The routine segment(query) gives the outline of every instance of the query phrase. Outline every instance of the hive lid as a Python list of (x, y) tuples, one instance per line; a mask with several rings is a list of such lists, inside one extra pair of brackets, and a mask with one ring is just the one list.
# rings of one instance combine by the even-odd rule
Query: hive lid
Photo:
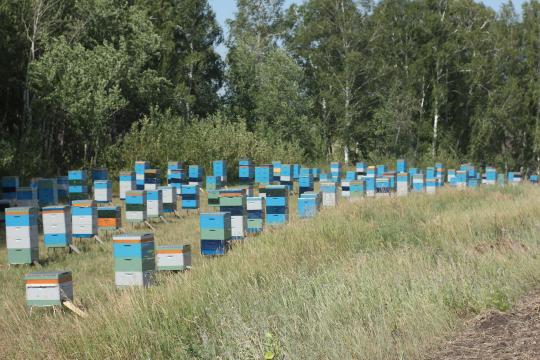
[(67, 281), (71, 280), (72, 275), (71, 271), (60, 270), (58, 271), (35, 272), (34, 272), (26, 274), (24, 278), (24, 280), (62, 280)]
[(6, 215), (29, 214), (37, 211), (37, 209), (33, 207), (10, 207), (5, 210)]
[(72, 201), (72, 206), (77, 207), (95, 207), (96, 205), (95, 201), (93, 200), (76, 200)]
[(113, 238), (113, 242), (119, 243), (142, 242), (146, 242), (153, 241), (155, 236), (151, 233), (125, 233), (127, 234), (122, 234), (114, 235)]

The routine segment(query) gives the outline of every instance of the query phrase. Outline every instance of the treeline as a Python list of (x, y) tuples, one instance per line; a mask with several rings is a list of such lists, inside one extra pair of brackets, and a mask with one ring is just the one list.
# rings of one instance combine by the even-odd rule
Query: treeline
[[(454, 162), (467, 160), (515, 169), (532, 170), (540, 165), (540, 1), (530, 0), (518, 10), (509, 2), (497, 12), (471, 0), (312, 0), (285, 8), (282, 0), (237, 0), (238, 12), (228, 24), (228, 37), (224, 35), (207, 0), (9, 0), (0, 2), (0, 172), (25, 176), (55, 174), (74, 167), (104, 165), (114, 169), (129, 167), (136, 158), (163, 164), (169, 159), (198, 163), (221, 157), (232, 162), (246, 155), (260, 162), (279, 158), (284, 161), (371, 160), (404, 157), (421, 162), (439, 160)], [(215, 48), (222, 43), (229, 49), (225, 60), (220, 57)]]

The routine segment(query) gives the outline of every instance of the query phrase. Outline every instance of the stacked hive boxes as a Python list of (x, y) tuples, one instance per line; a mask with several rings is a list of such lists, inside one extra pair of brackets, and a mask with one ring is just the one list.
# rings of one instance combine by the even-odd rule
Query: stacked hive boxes
[(484, 184), (491, 185), (495, 185), (497, 180), (497, 173), (495, 168), (493, 167), (486, 167), (485, 174), (482, 183)]
[(325, 181), (320, 183), (320, 190), (322, 194), (322, 205), (325, 207), (335, 207), (337, 204), (337, 196), (338, 188), (336, 182)]
[(246, 195), (244, 189), (232, 189), (228, 190), (222, 189), (219, 196), (220, 208), (220, 212), (229, 212), (231, 215), (231, 236), (232, 240), (240, 240), (244, 239), (247, 227), (246, 204)]
[(18, 187), (16, 193), (16, 200), (18, 206), (29, 207), (36, 207), (38, 206), (38, 202), (37, 193), (36, 189), (31, 187)]
[(409, 182), (408, 173), (404, 172), (399, 172), (397, 175), (397, 196), (406, 196), (408, 195), (409, 187)]
[(438, 186), (438, 179), (436, 178), (428, 178), (430, 179), (426, 179), (425, 184), (426, 193), (429, 194), (435, 194)]
[(155, 269), (155, 253), (154, 236), (150, 233), (133, 233), (129, 234), (113, 235), (113, 242), (114, 265), (115, 275), (115, 283), (118, 288), (137, 286), (152, 286)]
[(412, 192), (420, 193), (424, 192), (424, 185), (425, 181), (424, 174), (414, 174), (412, 177)]
[(92, 200), (78, 200), (72, 202), (72, 236), (76, 238), (90, 238), (95, 236), (98, 234), (97, 223), (97, 212), (96, 203)]
[(121, 228), (121, 208), (118, 206), (112, 206), (108, 207), (97, 207), (97, 223), (98, 229), (105, 230), (116, 230)]
[(288, 196), (289, 192), (286, 186), (280, 185), (269, 185), (265, 187), (266, 201), (266, 215), (266, 225), (275, 225), (284, 224), (288, 222), (289, 218), (289, 207)]
[(177, 195), (181, 195), (181, 186), (185, 181), (185, 173), (183, 169), (183, 165), (178, 162), (169, 162), (168, 166), (168, 170), (167, 177), (168, 185), (176, 188)]
[(199, 209), (199, 186), (190, 184), (191, 185), (182, 185), (182, 197), (181, 201), (182, 209)]
[(357, 179), (356, 172), (354, 171), (346, 171), (345, 176), (345, 181), (353, 181)]
[(407, 163), (405, 159), (398, 159), (396, 163), (396, 172), (399, 173), (406, 173), (407, 171)]
[(8, 260), (8, 264), (29, 264), (39, 260), (38, 234), (37, 216), (38, 218), (38, 209), (34, 207), (12, 207), (5, 210), (6, 233)]
[(383, 174), (383, 177), (386, 177), (389, 181), (389, 188), (390, 192), (394, 192), (396, 188), (396, 172), (390, 171), (388, 171)]
[(208, 206), (213, 207), (219, 207), (219, 190), (207, 190), (207, 192)]
[(272, 167), (273, 171), (272, 176), (272, 181), (274, 181), (279, 182), (281, 179), (281, 162), (279, 161), (272, 161)]
[(356, 179), (362, 179), (367, 175), (366, 168), (366, 164), (363, 162), (357, 162), (355, 168), (356, 175)]
[(261, 165), (256, 167), (255, 170), (255, 182), (259, 184), (260, 185), (269, 185), (272, 183), (273, 179), (273, 165), (265, 164), (267, 165)]
[(37, 195), (39, 204), (41, 207), (58, 204), (58, 198), (57, 183), (55, 178), (51, 179), (39, 179), (38, 184), (38, 188)]
[(376, 179), (374, 176), (368, 175), (364, 178), (365, 183), (366, 197), (375, 197), (376, 191)]
[(158, 271), (182, 271), (191, 268), (191, 245), (162, 245), (156, 247), (156, 266)]
[(283, 185), (287, 186), (288, 190), (292, 192), (293, 184), (293, 166), (289, 164), (281, 164), (280, 171), (280, 184)]
[(189, 185), (193, 185), (202, 186), (204, 174), (204, 172), (203, 168), (198, 165), (189, 165), (188, 170), (188, 177)]
[(444, 168), (442, 163), (437, 163), (435, 164), (436, 172), (436, 178), (438, 179), (437, 186), (439, 186), (439, 187), (444, 185)]
[(129, 191), (136, 190), (135, 175), (135, 173), (130, 171), (121, 171), (119, 177), (119, 198), (123, 200), (126, 198), (126, 193)]
[(359, 199), (364, 196), (365, 192), (365, 180), (356, 180), (352, 181), (349, 181), (349, 186), (350, 196), (351, 200), (355, 200)]
[(146, 190), (147, 202), (146, 213), (148, 218), (157, 218), (162, 216), (163, 210), (163, 203), (162, 192), (159, 190)]
[(150, 168), (150, 166), (149, 162), (145, 161), (136, 161), (134, 166), (136, 187), (134, 190), (144, 190), (145, 188), (145, 171)]
[(293, 164), (293, 180), (296, 181), (299, 179), (300, 175), (300, 165), (298, 164)]
[(224, 160), (217, 160), (213, 161), (213, 175), (220, 178), (221, 183), (226, 184), (227, 182), (227, 172), (226, 161)]
[(144, 172), (144, 190), (156, 190), (161, 184), (160, 170), (158, 169), (146, 169)]
[(73, 295), (72, 274), (68, 271), (50, 271), (48, 272), (35, 272), (27, 274), (24, 278), (26, 290), (26, 302), (29, 307), (61, 306), (65, 300), (73, 301)]
[(3, 199), (10, 200), (15, 200), (16, 198), (16, 191), (19, 186), (19, 178), (16, 176), (5, 176), (3, 177), (2, 178), (2, 187)]
[(390, 178), (385, 176), (381, 176), (383, 177), (377, 177), (376, 180), (376, 197), (389, 197), (391, 193), (391, 185)]
[(82, 170), (71, 170), (68, 172), (69, 192), (69, 199), (72, 201), (87, 199), (88, 195), (87, 180), (86, 171)]
[(427, 182), (432, 180), (435, 179), (436, 179), (436, 171), (434, 167), (427, 167), (426, 170), (426, 177), (425, 175), (426, 186), (427, 188)]
[(452, 184), (456, 187), (461, 188), (465, 188), (467, 185), (467, 171), (465, 170), (459, 170), (455, 172), (457, 173), (453, 179), (453, 183)]
[(69, 180), (67, 176), (58, 176), (56, 179), (57, 184), (58, 198), (58, 202), (63, 203), (67, 203), (69, 199)]
[(314, 183), (313, 174), (309, 173), (305, 175), (301, 175), (299, 179), (299, 193), (300, 195), (304, 193), (305, 192), (310, 192), (314, 190)]
[(384, 176), (384, 174), (387, 170), (385, 165), (377, 165), (376, 168), (376, 177), (380, 177)]
[(98, 203), (107, 203), (112, 202), (112, 182), (109, 180), (95, 180), (94, 183), (94, 200)]
[(350, 194), (351, 196), (350, 189), (350, 182), (348, 181), (344, 181), (342, 182), (341, 183), (341, 196), (347, 199), (348, 200), (350, 200)]
[(125, 202), (126, 210), (126, 221), (133, 223), (138, 223), (143, 222), (147, 220), (147, 214), (146, 210), (147, 202), (147, 196), (146, 191), (142, 190), (134, 190), (126, 192), (126, 198)]
[(228, 251), (229, 243), (231, 239), (231, 214), (228, 212), (217, 212), (215, 213), (201, 213), (200, 218), (201, 254), (206, 256), (223, 255)]
[(538, 184), (538, 175), (534, 174), (536, 175), (530, 175), (529, 180), (532, 184)]
[(298, 207), (297, 205), (298, 216), (301, 218), (310, 218), (315, 216), (318, 212), (320, 208), (321, 201), (321, 197), (320, 193), (310, 192), (306, 192), (301, 194), (298, 200)]
[(374, 179), (377, 175), (377, 168), (374, 166), (371, 165), (367, 167), (366, 177), (374, 177)]
[(63, 205), (59, 205), (57, 206), (50, 206), (42, 209), (43, 228), (44, 238), (44, 243), (46, 248), (62, 248), (67, 247), (71, 244), (72, 234), (72, 224), (71, 207)]
[(447, 182), (452, 185), (453, 185), (454, 180), (453, 180), (456, 176), (456, 170), (454, 169), (449, 169), (447, 173)]
[(239, 162), (239, 180), (241, 183), (248, 184), (252, 183), (254, 181), (255, 173), (254, 167), (252, 163), (249, 159), (241, 159)]
[(313, 176), (316, 181), (320, 179), (320, 169), (318, 168), (313, 168), (311, 169), (312, 173)]
[(108, 170), (105, 168), (97, 168), (92, 170), (92, 179), (93, 181), (100, 180), (108, 180)]
[(265, 211), (265, 198), (260, 196), (258, 197), (247, 197), (246, 203), (247, 215), (247, 233), (258, 233), (262, 232), (264, 227)]
[(209, 190), (217, 190), (221, 189), (222, 185), (221, 178), (220, 176), (207, 176), (206, 179), (206, 189)]
[(169, 213), (167, 214), (174, 213), (177, 209), (177, 190), (175, 187), (169, 186), (163, 186), (158, 188), (159, 191), (161, 191), (162, 195), (163, 208), (162, 209), (163, 213)]
[(167, 180), (169, 185), (170, 185), (171, 175), (173, 170), (182, 170), (183, 168), (183, 164), (177, 161), (169, 161), (167, 165)]
[(421, 172), (416, 168), (409, 168), (409, 176), (410, 186), (412, 190), (412, 187), (414, 175), (418, 174)]
[(332, 162), (330, 168), (332, 181), (336, 182), (341, 180), (342, 168), (342, 164), (339, 162)]

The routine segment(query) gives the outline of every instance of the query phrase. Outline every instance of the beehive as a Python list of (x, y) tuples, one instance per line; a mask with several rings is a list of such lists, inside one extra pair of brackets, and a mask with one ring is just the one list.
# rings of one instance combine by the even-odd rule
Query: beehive
[(163, 213), (169, 214), (174, 213), (177, 209), (177, 201), (178, 197), (176, 188), (171, 186), (162, 186), (157, 189), (162, 192), (162, 202), (163, 204), (162, 209)]
[(221, 189), (219, 195), (220, 212), (229, 212), (231, 215), (231, 240), (241, 240), (245, 238), (247, 225), (246, 202), (245, 189)]
[(188, 170), (188, 177), (189, 185), (193, 185), (202, 186), (203, 181), (204, 177), (204, 170), (201, 166), (197, 165), (189, 165)]
[(8, 261), (9, 264), (29, 264), (39, 260), (38, 234), (37, 216), (38, 218), (38, 209), (34, 207), (12, 207), (5, 209), (6, 237)]
[(356, 178), (357, 179), (359, 179), (359, 175), (363, 177), (367, 175), (367, 171), (366, 164), (363, 162), (357, 162), (355, 166)]
[(495, 185), (497, 180), (497, 173), (496, 168), (492, 167), (486, 167), (486, 168), (482, 183), (486, 185)]
[(57, 183), (55, 178), (51, 179), (39, 179), (38, 183), (38, 187), (37, 194), (39, 204), (41, 207), (58, 204), (58, 196)]
[(144, 172), (144, 190), (157, 190), (157, 189), (161, 184), (160, 170), (158, 169), (146, 169)]
[(72, 202), (72, 236), (76, 238), (90, 238), (95, 236), (98, 234), (97, 223), (97, 212), (96, 203), (92, 200), (78, 200)]
[(224, 255), (228, 250), (232, 234), (231, 233), (231, 216), (229, 212), (218, 212), (214, 213), (200, 213), (200, 235), (201, 239), (200, 242), (201, 254), (205, 256)]
[(378, 165), (376, 165), (376, 177), (383, 177), (385, 172), (387, 172), (387, 170), (386, 165), (382, 164)]
[(18, 187), (16, 193), (16, 202), (18, 206), (27, 207), (36, 207), (39, 205), (37, 196), (37, 192), (35, 188), (29, 187)]
[(135, 176), (136, 188), (132, 190), (144, 190), (145, 186), (145, 171), (150, 168), (150, 166), (149, 162), (145, 161), (136, 161), (134, 166)]
[(342, 182), (341, 183), (341, 196), (346, 199), (349, 200), (350, 200), (350, 194), (351, 196), (350, 189), (350, 182), (348, 181), (344, 181)]
[(396, 172), (399, 173), (406, 173), (407, 171), (407, 163), (405, 159), (398, 159), (396, 163)]
[(220, 181), (223, 185), (227, 183), (227, 168), (226, 161), (224, 160), (214, 160), (212, 166), (213, 164), (213, 175), (217, 177), (219, 177)]
[(397, 174), (397, 193), (396, 191), (397, 196), (407, 196), (409, 191), (409, 182), (408, 173), (404, 172), (401, 172)]
[(261, 165), (256, 167), (255, 170), (255, 182), (259, 184), (260, 185), (268, 185), (272, 183), (273, 179), (273, 165), (269, 164), (264, 164), (266, 165)]
[(337, 204), (338, 197), (337, 199), (338, 188), (337, 184), (335, 182), (327, 181), (325, 182), (321, 182), (320, 185), (320, 190), (322, 194), (322, 206), (327, 207), (335, 207)]
[(69, 180), (67, 176), (59, 176), (57, 177), (56, 177), (58, 196), (58, 202), (61, 203), (68, 203), (69, 199)]
[(274, 181), (279, 182), (281, 179), (281, 162), (279, 161), (272, 161), (272, 167), (273, 171), (272, 176), (272, 181)]
[(217, 176), (206, 176), (206, 189), (209, 190), (217, 190), (221, 189), (222, 186), (221, 177)]
[(126, 221), (132, 223), (138, 223), (143, 222), (147, 220), (147, 208), (146, 210), (147, 202), (147, 195), (146, 191), (142, 190), (135, 190), (126, 192), (125, 209), (126, 207)]
[(296, 181), (299, 179), (300, 175), (300, 165), (298, 164), (293, 164), (293, 180)]
[(383, 177), (377, 177), (375, 180), (376, 193), (376, 197), (389, 197), (391, 193), (391, 185), (390, 178), (385, 176), (381, 176)]
[(163, 201), (162, 192), (159, 190), (147, 190), (147, 202), (146, 213), (148, 218), (157, 218), (163, 215)]
[(240, 183), (249, 184), (253, 182), (255, 177), (255, 170), (251, 160), (247, 159), (241, 159), (239, 162), (239, 172), (238, 174)]
[(289, 219), (289, 197), (288, 199), (289, 192), (286, 186), (280, 185), (267, 185), (264, 190), (266, 195), (265, 212), (265, 223), (270, 226), (273, 225), (279, 225), (288, 223)]
[(192, 263), (191, 254), (191, 245), (162, 245), (156, 247), (156, 267), (158, 271), (182, 271), (191, 268)]
[(47, 272), (35, 272), (25, 275), (26, 299), (27, 305), (31, 307), (61, 306), (65, 300), (73, 301), (73, 292), (72, 275), (70, 271), (49, 271)]
[(115, 282), (117, 288), (132, 287), (136, 286), (141, 287), (146, 287), (152, 285), (154, 280), (154, 274), (156, 266), (155, 261), (155, 247), (153, 234), (149, 233), (132, 233), (130, 234), (113, 235), (113, 252), (114, 260)]
[(287, 186), (288, 190), (292, 192), (294, 178), (293, 180), (293, 166), (290, 164), (281, 164), (280, 169), (280, 184), (283, 185)]
[(182, 195), (181, 201), (182, 209), (190, 210), (191, 209), (199, 209), (199, 185), (182, 185)]
[(116, 230), (122, 228), (121, 219), (121, 208), (118, 206), (110, 206), (106, 207), (97, 207), (97, 223), (98, 229), (103, 230)]
[(94, 183), (94, 200), (98, 203), (107, 203), (112, 202), (112, 182), (109, 180), (95, 180)]
[(16, 191), (19, 186), (19, 178), (16, 176), (6, 176), (2, 177), (2, 189), (3, 199), (8, 200), (16, 200)]
[(298, 200), (298, 207), (297, 205), (298, 216), (301, 218), (310, 218), (315, 216), (319, 211), (321, 203), (321, 196), (319, 192), (306, 192), (301, 194)]
[(119, 177), (119, 198), (123, 200), (126, 198), (126, 193), (129, 191), (136, 190), (135, 175), (135, 173), (131, 171), (121, 171)]
[(106, 168), (96, 168), (92, 170), (92, 181), (100, 181), (109, 180), (108, 173), (108, 169)]
[(174, 170), (170, 170), (170, 174), (168, 176), (168, 185), (172, 187), (176, 188), (177, 197), (181, 195), (181, 188), (184, 183), (185, 185), (185, 178), (186, 180), (185, 174), (183, 169), (172, 169)]
[(365, 177), (364, 182), (365, 180), (366, 197), (375, 197), (376, 191), (376, 178), (370, 174), (369, 174)]
[(69, 186), (68, 190), (69, 200), (72, 201), (88, 199), (88, 195), (87, 178), (86, 171), (82, 170), (70, 170), (68, 173), (68, 178)]
[(438, 179), (436, 178), (425, 179), (425, 189), (427, 194), (435, 194), (436, 192)]
[(357, 180), (351, 181), (349, 181), (349, 186), (350, 196), (351, 200), (355, 200), (359, 199), (365, 195), (365, 180), (361, 179)]
[(305, 192), (310, 192), (314, 190), (314, 181), (313, 176), (309, 171), (307, 175), (301, 175), (299, 179), (299, 193), (300, 195)]
[(246, 203), (247, 217), (247, 233), (258, 233), (262, 232), (264, 228), (265, 212), (265, 197), (247, 197)]
[(56, 205), (43, 208), (42, 213), (43, 224), (44, 242), (46, 248), (60, 248), (67, 247), (71, 244), (72, 236), (72, 218), (70, 206), (62, 205)]
[(424, 192), (425, 183), (425, 179), (424, 174), (414, 174), (412, 180), (412, 192), (420, 193)]

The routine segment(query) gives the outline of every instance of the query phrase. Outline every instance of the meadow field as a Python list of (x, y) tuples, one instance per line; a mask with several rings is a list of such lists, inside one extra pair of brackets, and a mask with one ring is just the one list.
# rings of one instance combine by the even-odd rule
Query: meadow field
[[(111, 239), (103, 234), (104, 245), (93, 242), (77, 243), (83, 254), (42, 254), (43, 269), (64, 269), (73, 271), (75, 300), (89, 315), (85, 320), (70, 313), (36, 309), (31, 315), (25, 304), (23, 275), (34, 267), (0, 267), (0, 359), (105, 359), (110, 358), (151, 359), (421, 359), (431, 353), (463, 326), (464, 322), (477, 314), (490, 309), (509, 310), (519, 297), (538, 286), (540, 277), (539, 241), (540, 221), (540, 188), (531, 184), (515, 187), (485, 187), (475, 190), (442, 189), (436, 196), (412, 195), (405, 198), (371, 199), (340, 203), (337, 208), (324, 210), (313, 220), (301, 220), (296, 217), (296, 203), (292, 200), (290, 225), (265, 230), (261, 236), (248, 238), (222, 258), (203, 258), (198, 254), (198, 213), (182, 213), (182, 218), (156, 224), (156, 244), (190, 243), (193, 248), (193, 268), (185, 273), (159, 274), (157, 285), (148, 289), (115, 290)], [(0, 244), (0, 264), (6, 264), (5, 243)]]

